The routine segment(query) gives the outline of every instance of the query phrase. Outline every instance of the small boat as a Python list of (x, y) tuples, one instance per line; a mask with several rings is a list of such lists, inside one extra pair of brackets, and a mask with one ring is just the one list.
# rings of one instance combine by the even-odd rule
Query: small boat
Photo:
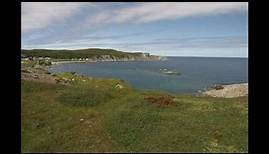
[(163, 73), (170, 75), (180, 75), (181, 73), (180, 72), (170, 71), (164, 71)]

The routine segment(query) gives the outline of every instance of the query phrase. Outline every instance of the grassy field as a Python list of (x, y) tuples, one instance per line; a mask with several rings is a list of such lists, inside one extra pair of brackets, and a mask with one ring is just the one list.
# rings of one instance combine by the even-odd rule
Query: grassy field
[[(174, 103), (173, 105), (158, 105), (147, 100), (146, 97), (157, 98), (168, 95), (162, 92), (157, 92), (151, 91), (145, 92), (136, 90), (123, 81), (111, 79), (103, 79), (85, 78), (65, 73), (61, 75), (67, 78), (74, 78), (74, 81), (69, 85), (52, 84), (22, 80), (22, 99), (21, 122), (22, 152), (248, 152), (248, 106), (247, 97), (243, 97), (230, 99), (192, 96), (175, 96), (171, 98)], [(118, 88), (119, 83), (124, 88)]]

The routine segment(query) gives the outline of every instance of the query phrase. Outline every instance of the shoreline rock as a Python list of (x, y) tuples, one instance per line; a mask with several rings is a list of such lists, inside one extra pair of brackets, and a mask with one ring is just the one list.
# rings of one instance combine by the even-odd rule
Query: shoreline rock
[(224, 88), (218, 88), (209, 90), (202, 92), (203, 95), (212, 96), (212, 97), (216, 97), (231, 98), (244, 96), (248, 96), (248, 83), (241, 83), (239, 84), (222, 85), (220, 85)]

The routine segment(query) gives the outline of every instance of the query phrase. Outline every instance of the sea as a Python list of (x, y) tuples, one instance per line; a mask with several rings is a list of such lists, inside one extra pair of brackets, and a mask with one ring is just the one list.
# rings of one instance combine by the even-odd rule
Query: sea
[[(127, 82), (137, 89), (146, 90), (154, 90), (165, 91), (177, 94), (185, 94), (196, 93), (210, 88), (215, 85), (225, 84), (244, 83), (248, 82), (248, 58), (230, 58), (196, 57), (167, 57), (167, 60), (161, 61), (142, 61), (108, 62), (80, 63), (69, 63), (54, 65), (48, 69), (53, 73), (70, 72), (75, 72), (79, 74), (92, 77), (121, 79)], [(168, 71), (178, 72), (181, 74), (167, 74)]]

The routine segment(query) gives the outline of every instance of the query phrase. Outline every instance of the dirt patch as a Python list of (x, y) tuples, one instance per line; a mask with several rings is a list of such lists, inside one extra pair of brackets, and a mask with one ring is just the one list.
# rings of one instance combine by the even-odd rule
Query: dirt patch
[(57, 83), (67, 85), (69, 84), (69, 82), (51, 74), (47, 71), (46, 70), (32, 69), (30, 70), (26, 69), (22, 69), (21, 72), (21, 78), (22, 80), (26, 80), (40, 82), (51, 83), (55, 84)]
[(174, 97), (170, 95), (159, 95), (157, 96), (147, 96), (143, 98), (146, 100), (146, 101), (156, 105), (160, 107), (161, 106), (175, 106), (176, 104), (177, 103), (173, 100), (174, 98)]

